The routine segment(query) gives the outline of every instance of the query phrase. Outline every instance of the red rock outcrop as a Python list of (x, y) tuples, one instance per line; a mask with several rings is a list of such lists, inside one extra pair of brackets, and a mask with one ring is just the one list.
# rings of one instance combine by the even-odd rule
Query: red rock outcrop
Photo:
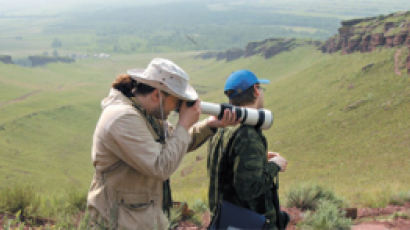
[(371, 35), (370, 47), (370, 51), (376, 50), (375, 49), (379, 46), (380, 46), (384, 45), (385, 41), (384, 34), (382, 33), (378, 33)]
[(394, 22), (386, 22), (384, 25), (384, 31), (386, 31), (390, 30), (390, 29), (395, 27), (395, 26)]
[(408, 35), (409, 31), (401, 31), (401, 32), (397, 34), (394, 38), (393, 42), (393, 46), (398, 46), (404, 44), (404, 42), (405, 42)]
[(389, 35), (391, 36), (386, 36), (385, 39), (385, 47), (392, 48), (394, 46), (394, 42), (393, 42), (395, 38), (395, 36), (393, 35)]
[(362, 52), (366, 52), (370, 51), (370, 45), (371, 37), (370, 35), (366, 35), (362, 40), (360, 47), (360, 51)]
[(356, 51), (365, 52), (370, 52), (381, 46), (384, 46), (389, 48), (399, 46), (405, 45), (409, 46), (409, 41), (408, 39), (410, 31), (410, 11), (405, 12), (401, 12), (383, 16), (369, 18), (348, 20), (341, 22), (342, 26), (338, 31), (339, 33), (326, 41), (320, 48), (324, 52), (331, 53), (340, 51), (344, 54), (348, 54)]
[(360, 50), (361, 38), (352, 38), (347, 41), (347, 46), (344, 47), (342, 51), (342, 53), (347, 54), (347, 53), (351, 53), (357, 50)]
[(409, 50), (409, 53), (406, 64), (407, 72), (410, 73), (410, 11), (395, 13), (385, 16), (381, 16), (369, 18), (348, 20), (341, 22), (342, 26), (338, 31), (339, 33), (329, 39), (320, 46), (321, 52), (331, 53), (341, 51), (342, 54), (348, 54), (356, 51), (365, 52), (371, 52), (382, 46), (389, 48), (403, 46), (407, 46)]

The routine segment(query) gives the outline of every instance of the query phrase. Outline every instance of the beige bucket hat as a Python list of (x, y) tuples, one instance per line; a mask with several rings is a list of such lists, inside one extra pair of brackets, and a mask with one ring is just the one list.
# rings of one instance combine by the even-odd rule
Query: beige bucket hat
[(188, 83), (189, 77), (187, 73), (181, 68), (171, 61), (166, 59), (160, 58), (154, 58), (149, 64), (146, 69), (132, 69), (127, 71), (127, 74), (131, 76), (136, 81), (153, 87), (164, 91), (170, 94), (175, 96), (180, 99), (189, 101), (193, 101), (198, 99), (197, 93), (193, 87)]

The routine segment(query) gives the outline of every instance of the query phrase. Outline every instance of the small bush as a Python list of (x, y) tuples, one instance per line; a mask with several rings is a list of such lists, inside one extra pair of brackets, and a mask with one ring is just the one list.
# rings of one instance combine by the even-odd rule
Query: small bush
[(76, 213), (80, 211), (84, 211), (86, 210), (87, 202), (87, 192), (83, 193), (83, 192), (76, 191), (72, 191), (68, 193), (67, 198), (67, 211), (71, 212), (72, 213)]
[(184, 203), (183, 202), (180, 206), (171, 208), (170, 210), (169, 223), (169, 229), (173, 229), (177, 227), (180, 221), (182, 221), (183, 217), (182, 212)]
[(193, 210), (192, 210), (188, 208), (188, 204), (184, 202), (182, 202), (176, 207), (171, 208), (170, 213), (170, 224), (169, 229), (173, 229), (177, 228), (180, 222), (185, 221), (190, 222), (197, 226), (201, 226), (202, 224), (201, 212), (198, 211), (200, 210), (204, 207), (202, 202), (200, 201), (195, 204), (194, 203)]
[(312, 230), (349, 230), (351, 226), (351, 220), (345, 217), (345, 213), (334, 203), (331, 201), (325, 200), (319, 202), (316, 212), (310, 212), (304, 221), (300, 225), (301, 229)]
[(40, 205), (40, 201), (39, 196), (35, 193), (33, 188), (29, 186), (22, 186), (18, 185), (11, 188), (8, 188), (0, 192), (0, 211), (1, 211), (13, 214), (20, 213), (18, 214), (23, 222), (26, 217), (30, 215), (35, 215)]
[(84, 215), (81, 219), (78, 225), (78, 230), (79, 230), (88, 229), (86, 230), (90, 229), (90, 226), (91, 218), (88, 212), (86, 211), (84, 214)]
[(201, 200), (200, 199), (196, 200), (193, 204), (193, 209), (195, 212), (196, 213), (201, 213), (201, 214), (207, 211), (208, 211), (208, 205), (204, 202)]
[(333, 203), (340, 208), (343, 206), (343, 201), (335, 196), (333, 192), (325, 189), (317, 185), (302, 185), (294, 188), (289, 192), (287, 199), (287, 207), (295, 207), (299, 208), (303, 210), (316, 210), (318, 205), (320, 201), (325, 200), (329, 201)]

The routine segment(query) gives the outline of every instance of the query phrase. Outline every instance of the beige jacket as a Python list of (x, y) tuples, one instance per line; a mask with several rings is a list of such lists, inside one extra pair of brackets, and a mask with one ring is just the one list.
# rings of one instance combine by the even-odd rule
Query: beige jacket
[[(109, 223), (114, 229), (164, 229), (168, 228), (168, 222), (162, 210), (163, 182), (169, 178), (179, 165), (188, 148), (193, 149), (205, 142), (213, 133), (204, 123), (199, 123), (188, 133), (182, 126), (178, 126), (170, 132), (164, 145), (156, 142), (143, 115), (132, 106), (132, 102), (119, 91), (112, 89), (108, 97), (102, 101), (103, 111), (97, 124), (93, 139), (92, 156), (95, 172), (88, 196), (87, 202), (92, 218), (101, 218), (105, 224)], [(192, 139), (195, 143), (190, 144)]]

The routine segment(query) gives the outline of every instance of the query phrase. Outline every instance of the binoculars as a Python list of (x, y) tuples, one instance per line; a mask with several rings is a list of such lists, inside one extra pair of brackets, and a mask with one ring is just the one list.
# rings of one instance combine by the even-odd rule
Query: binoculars
[[(224, 113), (225, 109), (229, 109), (231, 112), (235, 111), (237, 119), (242, 121), (240, 122), (247, 125), (255, 126), (255, 128), (268, 129), (272, 126), (274, 118), (272, 112), (268, 110), (264, 109), (257, 109), (249, 108), (234, 106), (230, 104), (222, 103), (224, 104), (219, 104), (207, 102), (201, 102), (200, 104), (202, 113), (217, 116), (219, 120), (222, 118)], [(188, 107), (193, 105), (196, 101), (190, 101), (186, 102)]]

